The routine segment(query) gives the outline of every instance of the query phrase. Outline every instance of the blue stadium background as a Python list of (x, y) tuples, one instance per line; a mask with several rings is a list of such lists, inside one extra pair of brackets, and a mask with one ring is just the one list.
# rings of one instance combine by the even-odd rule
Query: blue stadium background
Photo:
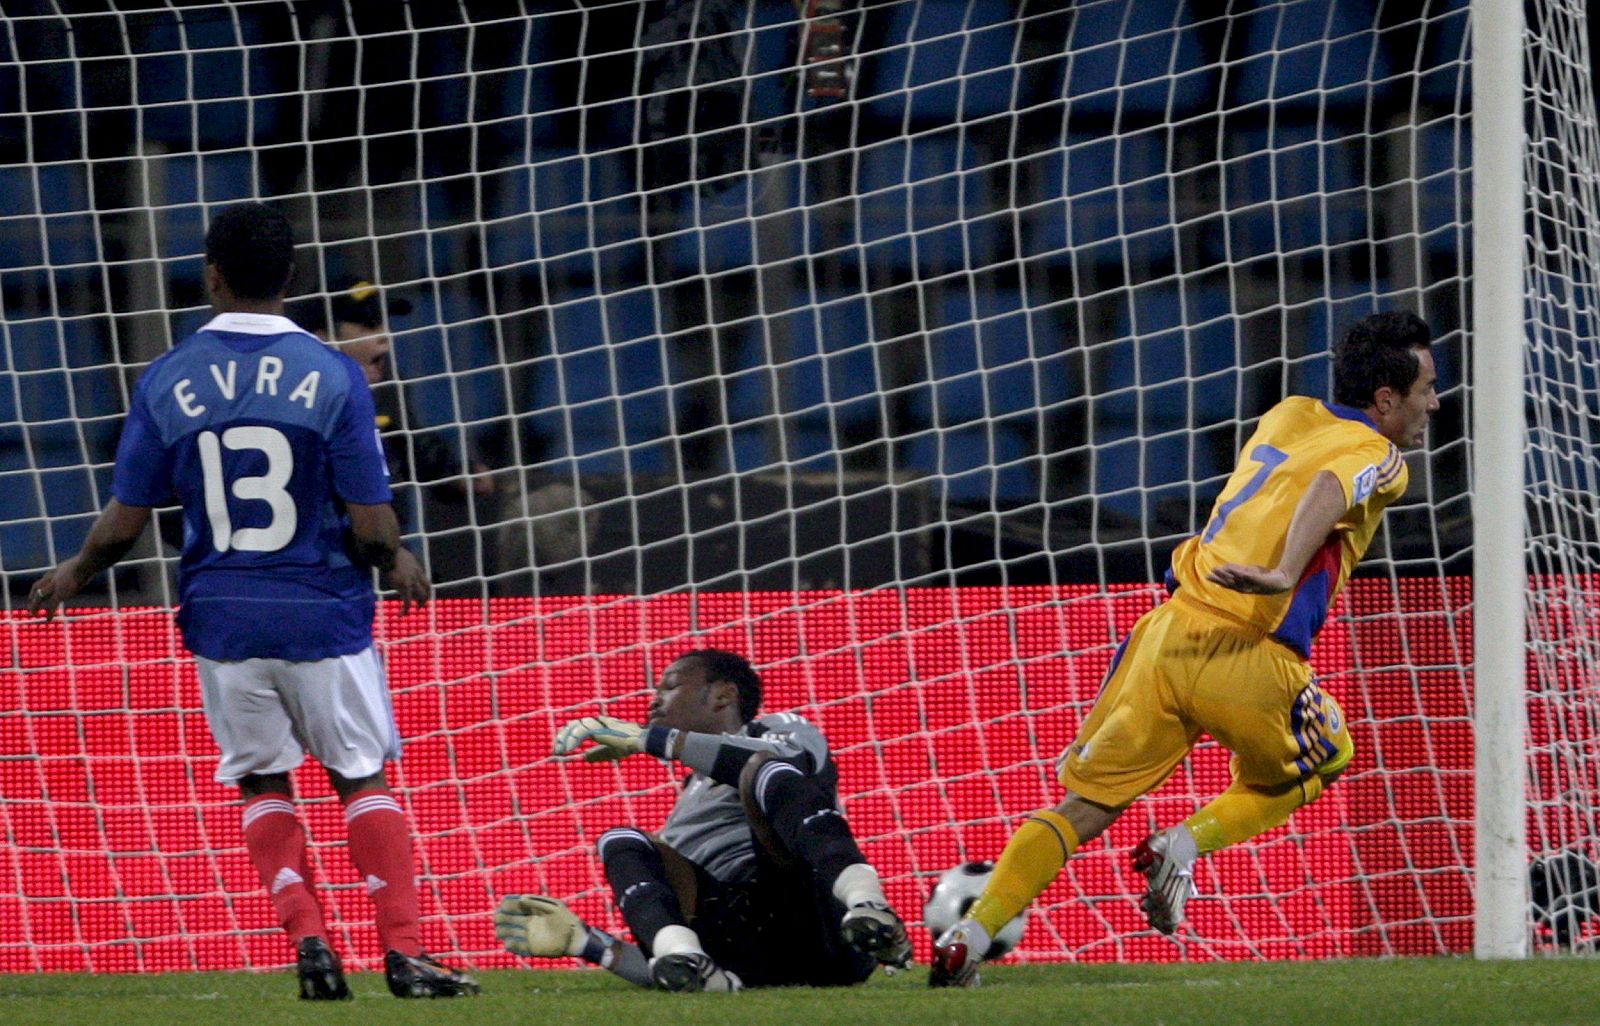
[[(1370, 309), (1413, 305), (1439, 330), (1446, 405), (1434, 428), (1430, 507), (1392, 518), (1392, 554), (1451, 552), (1452, 508), (1465, 513), (1459, 344), (1464, 248), (1466, 4), (940, 1), (846, 4), (858, 57), (853, 103), (810, 97), (795, 68), (802, 37), (789, 0), (692, 4), (251, 4), (60, 16), (46, 3), (7, 3), (0, 52), (0, 563), (12, 586), (79, 543), (105, 491), (131, 373), (205, 319), (199, 258), (206, 211), (245, 197), (278, 198), (305, 242), (295, 293), (321, 294), (346, 276), (376, 278), (414, 306), (391, 324), (416, 426), (434, 429), (461, 459), (575, 480), (693, 482), (784, 468), (891, 481), (921, 473), (929, 523), (941, 525), (928, 570), (1037, 579), (1157, 578), (1163, 550), (1204, 516), (1250, 420), (1287, 391), (1326, 392), (1329, 333)], [(461, 579), (485, 572), (471, 542), (492, 516), (436, 512), (470, 543), (441, 553)]]

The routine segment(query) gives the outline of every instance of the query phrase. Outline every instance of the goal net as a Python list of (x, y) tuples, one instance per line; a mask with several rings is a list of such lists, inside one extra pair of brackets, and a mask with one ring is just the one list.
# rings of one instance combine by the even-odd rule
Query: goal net
[(1584, 5), (1558, 3), (1528, 8), (1526, 145), (1527, 239), (1525, 258), (1527, 456), (1525, 460), (1529, 585), (1526, 593), (1528, 653), (1527, 822), (1533, 938), (1545, 949), (1593, 951), (1600, 932), (1600, 762), (1600, 689), (1600, 375), (1600, 332), (1596, 270), (1600, 241), (1592, 214), (1600, 200), (1600, 138), (1596, 134), (1589, 27)]
[[(505, 965), (489, 915), (501, 894), (541, 891), (618, 930), (593, 843), (611, 825), (658, 826), (676, 793), (671, 770), (646, 759), (599, 767), (550, 759), (554, 729), (580, 712), (642, 718), (650, 680), (687, 647), (742, 651), (764, 674), (768, 708), (813, 717), (836, 747), (846, 813), (899, 909), (914, 921), (938, 873), (962, 860), (995, 857), (1018, 817), (1059, 800), (1052, 763), (1089, 709), (1119, 638), (1157, 600), (1169, 551), (1202, 523), (1256, 417), (1287, 393), (1327, 395), (1329, 341), (1359, 315), (1409, 306), (1437, 331), (1442, 407), (1399, 502), (1321, 637), (1313, 662), (1352, 720), (1357, 760), (1329, 795), (1268, 836), (1204, 862), (1187, 929), (1171, 940), (1146, 929), (1126, 853), (1149, 829), (1179, 821), (1227, 784), (1226, 753), (1207, 740), (1173, 779), (1081, 854), (1039, 901), (1017, 956), (1025, 960), (1300, 958), (1464, 952), (1472, 943), (1472, 758), (1466, 328), (1470, 80), (1467, 3), (940, 0), (677, 3), (299, 5), (253, 1), (64, 16), (54, 4), (10, 5), (0, 28), (0, 549), (12, 664), (0, 672), (1, 970), (135, 971), (284, 965), (290, 955), (241, 845), (236, 794), (218, 786), (194, 674), (170, 621), (178, 537), (155, 535), (53, 627), (21, 615), (29, 582), (77, 548), (103, 502), (130, 384), (146, 364), (206, 321), (200, 241), (219, 206), (248, 197), (274, 201), (297, 226), (296, 317), (373, 282), (390, 308), (387, 435), (408, 544), (425, 559), (439, 595), (422, 613), (383, 608), (378, 622), (406, 754), (394, 778), (416, 830), (428, 949), (481, 966)], [(1544, 588), (1533, 607), (1541, 855), (1592, 855), (1595, 519), (1594, 129), (1580, 12), (1532, 32), (1542, 136), (1529, 305), (1544, 319), (1529, 348), (1540, 445), (1562, 455), (1536, 483)], [(343, 852), (343, 815), (311, 766), (295, 777), (338, 948), (358, 966), (378, 955), (370, 905)]]

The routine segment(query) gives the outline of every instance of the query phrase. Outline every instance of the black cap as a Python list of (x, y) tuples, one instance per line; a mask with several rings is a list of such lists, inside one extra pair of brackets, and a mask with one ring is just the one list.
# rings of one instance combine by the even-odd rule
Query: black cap
[(315, 333), (327, 328), (330, 311), (333, 323), (352, 323), (367, 327), (377, 327), (383, 324), (385, 310), (389, 316), (402, 316), (411, 312), (412, 304), (408, 300), (395, 297), (385, 298), (382, 291), (370, 281), (360, 280), (341, 284), (337, 291), (326, 297), (314, 296), (298, 301), (292, 316), (305, 330)]

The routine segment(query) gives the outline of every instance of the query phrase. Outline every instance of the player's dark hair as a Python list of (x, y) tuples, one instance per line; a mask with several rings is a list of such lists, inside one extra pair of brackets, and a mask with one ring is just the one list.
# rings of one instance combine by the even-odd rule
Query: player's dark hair
[(1387, 386), (1402, 394), (1407, 393), (1418, 378), (1420, 366), (1417, 350), (1430, 348), (1431, 333), (1427, 325), (1413, 312), (1393, 311), (1370, 315), (1352, 324), (1333, 348), (1333, 397), (1336, 402), (1359, 409), (1372, 406), (1377, 389)]
[(291, 225), (282, 213), (262, 203), (246, 202), (228, 206), (214, 217), (205, 238), (205, 259), (217, 268), (230, 291), (240, 299), (269, 300), (284, 295), (293, 269), (294, 240)]
[(746, 722), (754, 719), (760, 710), (763, 694), (763, 686), (760, 677), (748, 661), (735, 653), (716, 649), (699, 649), (684, 653), (681, 658), (693, 657), (699, 660), (704, 671), (707, 683), (726, 681), (735, 685), (738, 694), (741, 719)]

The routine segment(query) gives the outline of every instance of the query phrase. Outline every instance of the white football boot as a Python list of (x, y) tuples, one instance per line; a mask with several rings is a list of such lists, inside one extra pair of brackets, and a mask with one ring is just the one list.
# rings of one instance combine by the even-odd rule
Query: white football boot
[(962, 919), (947, 930), (935, 941), (928, 982), (930, 987), (939, 988), (957, 987), (974, 988), (980, 984), (978, 966), (990, 947), (991, 939), (982, 925), (971, 919)]
[(1187, 900), (1198, 892), (1193, 877), (1193, 866), (1200, 855), (1193, 837), (1184, 825), (1179, 824), (1143, 839), (1131, 855), (1134, 868), (1146, 877), (1147, 889), (1140, 903), (1152, 928), (1170, 936), (1183, 921)]

